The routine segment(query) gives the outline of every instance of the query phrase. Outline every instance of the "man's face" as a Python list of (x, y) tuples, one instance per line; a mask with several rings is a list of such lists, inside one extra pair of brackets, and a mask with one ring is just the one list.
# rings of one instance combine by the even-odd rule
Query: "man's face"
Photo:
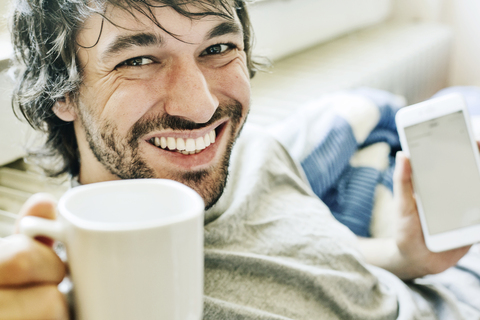
[(107, 17), (113, 24), (95, 15), (88, 20), (77, 38), (79, 63), (83, 68), (83, 82), (77, 99), (71, 103), (70, 113), (73, 120), (80, 151), (80, 183), (88, 183), (118, 179), (141, 178), (163, 178), (177, 180), (195, 189), (204, 199), (207, 207), (211, 206), (221, 194), (226, 179), (230, 149), (248, 113), (250, 92), (249, 75), (246, 65), (246, 55), (243, 49), (243, 32), (239, 21), (210, 16), (197, 20), (191, 20), (168, 8), (154, 8), (155, 16), (162, 26), (175, 37), (162, 30), (141, 14), (132, 15), (114, 7), (107, 11)]

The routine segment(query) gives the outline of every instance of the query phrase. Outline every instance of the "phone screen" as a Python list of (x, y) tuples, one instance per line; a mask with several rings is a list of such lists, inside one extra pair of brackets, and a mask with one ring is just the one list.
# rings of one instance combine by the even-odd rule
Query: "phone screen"
[(480, 223), (480, 175), (476, 164), (463, 113), (459, 111), (414, 125), (405, 128), (405, 134), (408, 142), (413, 173), (415, 193), (420, 197), (429, 232), (432, 235)]

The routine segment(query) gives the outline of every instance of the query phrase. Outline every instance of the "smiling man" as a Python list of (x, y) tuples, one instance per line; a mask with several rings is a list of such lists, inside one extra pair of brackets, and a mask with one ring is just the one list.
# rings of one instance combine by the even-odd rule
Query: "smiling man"
[[(315, 196), (296, 163), (279, 143), (259, 130), (249, 127), (240, 134), (248, 113), (250, 100), (249, 78), (254, 74), (251, 52), (250, 25), (244, 0), (167, 1), (97, 0), (85, 2), (77, 0), (16, 0), (12, 30), (18, 63), (18, 85), (14, 93), (14, 103), (33, 127), (46, 133), (47, 139), (42, 154), (57, 166), (47, 171), (53, 175), (68, 172), (80, 184), (128, 178), (165, 178), (179, 181), (195, 189), (205, 201), (205, 319), (391, 319), (441, 316), (445, 319), (459, 319), (465, 315), (480, 316), (474, 295), (458, 294), (458, 298), (445, 292), (447, 287), (455, 292), (455, 284), (430, 279), (408, 286), (398, 278), (408, 280), (443, 271), (456, 264), (469, 248), (438, 254), (429, 253), (424, 243), (412, 194), (409, 163), (400, 155), (395, 182), (397, 205), (401, 215), (397, 241), (359, 241), (350, 231), (333, 218), (327, 207)], [(65, 275), (65, 266), (47, 244), (17, 234), (0, 241), (0, 319), (68, 319), (67, 304), (56, 287)], [(21, 214), (55, 218), (55, 203), (43, 194), (28, 200)], [(479, 283), (478, 279), (465, 278), (464, 282)], [(383, 268), (368, 265), (366, 261), (373, 262)]]
[[(209, 208), (220, 197), (226, 181), (229, 156), (233, 143), (245, 120), (249, 106), (249, 72), (247, 68), (243, 28), (234, 11), (199, 19), (194, 19), (180, 15), (171, 8), (152, 8), (151, 16), (138, 14), (132, 19), (131, 13), (117, 7), (107, 6), (105, 16), (95, 13), (87, 19), (77, 36), (77, 57), (82, 77), (82, 83), (76, 96), (70, 93), (61, 101), (56, 101), (53, 110), (60, 119), (68, 123), (73, 122), (80, 158), (79, 183), (88, 183), (116, 179), (143, 178), (165, 178), (179, 181), (193, 188), (202, 196)], [(185, 7), (194, 14), (203, 12), (193, 4)]]

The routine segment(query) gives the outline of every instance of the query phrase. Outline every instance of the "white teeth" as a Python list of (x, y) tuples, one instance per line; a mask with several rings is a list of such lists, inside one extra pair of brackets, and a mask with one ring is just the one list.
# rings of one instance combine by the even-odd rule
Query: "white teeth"
[(195, 140), (195, 144), (196, 150), (202, 150), (206, 148), (205, 143), (203, 137), (200, 137)]
[(210, 141), (211, 143), (215, 143), (216, 135), (215, 130), (211, 130), (213, 131), (209, 132), (210, 137)]
[(167, 139), (167, 145), (170, 150), (175, 150), (176, 148), (176, 143), (175, 138), (169, 137)]
[(204, 137), (205, 146), (207, 147), (211, 144), (210, 141), (210, 135), (208, 134), (207, 133)]
[(192, 139), (187, 139), (186, 142), (186, 151), (191, 152), (195, 150), (195, 141)]
[(185, 144), (185, 140), (182, 138), (177, 138), (176, 143), (177, 150), (182, 151), (186, 149)]
[(161, 148), (164, 149), (167, 147), (167, 141), (165, 137), (161, 137)]
[(196, 139), (188, 138), (188, 139), (168, 137), (158, 137), (152, 138), (151, 143), (158, 147), (164, 149), (175, 150), (181, 153), (186, 155), (198, 153), (215, 142), (216, 136), (215, 131), (213, 130), (204, 136)]

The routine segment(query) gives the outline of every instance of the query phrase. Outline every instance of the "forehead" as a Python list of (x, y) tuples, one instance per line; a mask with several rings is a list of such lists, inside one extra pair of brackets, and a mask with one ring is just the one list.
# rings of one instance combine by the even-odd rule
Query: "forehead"
[(121, 7), (108, 4), (105, 9), (103, 14), (94, 14), (87, 19), (77, 35), (77, 43), (83, 48), (91, 48), (104, 41), (101, 40), (108, 40), (108, 36), (148, 31), (168, 34), (182, 41), (188, 42), (197, 36), (208, 31), (209, 26), (228, 21), (235, 24), (241, 29), (241, 24), (231, 4), (227, 6), (228, 10), (205, 11), (206, 9), (198, 5), (188, 4), (181, 7), (184, 12), (180, 13), (171, 7), (163, 5), (125, 9)]

